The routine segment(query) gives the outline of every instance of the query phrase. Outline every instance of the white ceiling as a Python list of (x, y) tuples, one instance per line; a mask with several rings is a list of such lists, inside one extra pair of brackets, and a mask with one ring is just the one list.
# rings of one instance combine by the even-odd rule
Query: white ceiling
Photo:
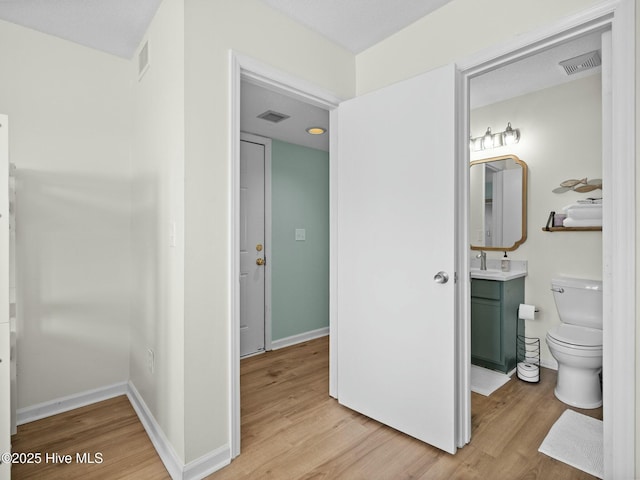
[(383, 40), (444, 5), (450, 0), (388, 0), (261, 0), (267, 4), (345, 48), (353, 53), (358, 53)]
[(162, 0), (0, 0), (0, 19), (20, 25), (124, 58), (131, 59)]
[(601, 67), (577, 73), (569, 76), (559, 64), (560, 61), (566, 60), (601, 48), (601, 33), (597, 32), (557, 46), (553, 48), (484, 74), (471, 80), (471, 88), (470, 103), (472, 109), (484, 106), (557, 85), (600, 73)]
[[(0, 0), (0, 18), (30, 28), (125, 58), (132, 57), (162, 0)], [(394, 0), (260, 0), (355, 53), (359, 52), (386, 38), (445, 4), (451, 0), (403, 0), (401, 9)], [(596, 34), (572, 42), (485, 74), (471, 81), (471, 107), (476, 108), (598, 72), (600, 68), (568, 77), (557, 62), (600, 48), (600, 37)], [(327, 112), (253, 85), (243, 83), (242, 96), (242, 128), (246, 131), (328, 151), (328, 135), (313, 138), (303, 130), (311, 125), (328, 126)], [(277, 125), (254, 118), (260, 113), (270, 109), (292, 116)]]
[[(244, 81), (241, 84), (241, 130), (247, 132), (296, 144), (325, 151), (329, 151), (329, 115), (327, 111), (315, 106), (309, 105), (294, 99), (248, 82)], [(256, 117), (269, 110), (291, 116), (277, 124)], [(317, 126), (327, 129), (327, 133), (320, 135), (311, 135), (306, 132), (306, 128)]]
[[(0, 0), (0, 19), (30, 28), (128, 59), (132, 57), (162, 0)], [(451, 0), (403, 0), (401, 9), (395, 0), (261, 0), (269, 5), (353, 52), (357, 53), (393, 34)]]

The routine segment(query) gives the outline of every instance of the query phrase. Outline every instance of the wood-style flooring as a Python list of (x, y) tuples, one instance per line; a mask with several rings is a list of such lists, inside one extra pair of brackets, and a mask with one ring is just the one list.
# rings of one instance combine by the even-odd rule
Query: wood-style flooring
[[(514, 378), (488, 398), (472, 393), (472, 441), (453, 456), (431, 447), (344, 407), (328, 396), (328, 341), (327, 337), (245, 359), (241, 363), (242, 419), (242, 454), (226, 467), (206, 478), (212, 480), (279, 479), (482, 479), (503, 480), (522, 479), (563, 480), (596, 478), (538, 452), (538, 448), (552, 425), (567, 407), (554, 397), (555, 371), (543, 369), (540, 384), (528, 384)], [(107, 479), (166, 479), (168, 475), (125, 396), (21, 426), (13, 440), (14, 452), (55, 452), (74, 455), (79, 452), (102, 452), (104, 463), (96, 465), (15, 465), (12, 479)], [(602, 419), (602, 408), (593, 410), (574, 410)]]

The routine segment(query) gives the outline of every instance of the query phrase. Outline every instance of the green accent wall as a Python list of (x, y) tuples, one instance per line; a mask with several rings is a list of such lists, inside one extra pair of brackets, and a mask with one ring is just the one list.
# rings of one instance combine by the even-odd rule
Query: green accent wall
[[(272, 144), (272, 250), (271, 272), (272, 276), (272, 340), (277, 340), (329, 326), (329, 153), (322, 151), (274, 140)], [(295, 229), (306, 229), (306, 241), (295, 241)]]

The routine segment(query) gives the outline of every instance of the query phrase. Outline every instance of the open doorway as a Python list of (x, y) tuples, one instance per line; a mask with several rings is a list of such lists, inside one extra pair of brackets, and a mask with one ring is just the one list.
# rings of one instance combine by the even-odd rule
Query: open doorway
[[(554, 396), (558, 366), (545, 341), (546, 334), (561, 323), (551, 288), (552, 279), (562, 276), (599, 281), (603, 279), (602, 223), (603, 127), (602, 30), (596, 30), (470, 79), (470, 134), (481, 141), (471, 141), (470, 204), (469, 233), (472, 249), (471, 300), (471, 364), (472, 413), (477, 419), (488, 408), (496, 408), (495, 401), (506, 402), (505, 408), (512, 412), (526, 404), (531, 417), (545, 435), (564, 410), (580, 408), (583, 415), (603, 420), (602, 405), (564, 404)], [(600, 208), (589, 229), (543, 230), (551, 211), (561, 214), (572, 205), (588, 203)], [(489, 172), (473, 170), (488, 165), (504, 173), (522, 170), (515, 162), (505, 163), (505, 157), (523, 162), (528, 173), (528, 181), (508, 197), (491, 183)], [(525, 205), (522, 218), (508, 220), (506, 215), (496, 216), (496, 203)], [(518, 318), (518, 304), (534, 304), (536, 311), (534, 319)], [(517, 142), (506, 144), (499, 135), (510, 127), (517, 132)], [(499, 234), (511, 221), (519, 232), (502, 242)], [(479, 271), (480, 259), (474, 258), (479, 252), (487, 258), (487, 272)], [(484, 435), (484, 428), (477, 423), (471, 437)], [(489, 129), (498, 140), (481, 143)], [(507, 273), (501, 271), (501, 261), (507, 257), (510, 264)], [(485, 288), (499, 286), (500, 299)], [(492, 271), (500, 271), (500, 280), (489, 279)], [(545, 414), (536, 406), (543, 404)], [(519, 397), (518, 404), (508, 405)], [(506, 431), (512, 424), (500, 427)], [(574, 187), (560, 187), (572, 183)]]
[[(605, 476), (633, 476), (634, 443), (632, 430), (628, 428), (630, 418), (636, 418), (633, 409), (633, 386), (628, 385), (618, 370), (633, 362), (635, 346), (629, 337), (635, 330), (635, 323), (631, 321), (621, 323), (615, 319), (634, 317), (634, 288), (624, 287), (630, 282), (635, 286), (633, 262), (624, 262), (623, 258), (630, 255), (635, 259), (631, 246), (634, 242), (635, 210), (625, 199), (635, 195), (635, 186), (629, 176), (635, 173), (634, 116), (627, 106), (634, 104), (635, 94), (632, 71), (634, 63), (633, 51), (627, 45), (634, 45), (633, 20), (633, 2), (624, 2), (615, 6), (611, 4), (596, 8), (566, 20), (554, 28), (522, 39), (512, 48), (497, 49), (462, 66), (467, 82), (475, 77), (586, 34), (611, 29), (613, 34), (602, 36), (603, 62), (602, 99), (602, 130), (597, 133), (602, 142), (602, 176), (604, 185), (616, 186), (607, 192), (607, 200), (603, 205), (602, 250), (603, 304), (603, 360), (604, 454)], [(618, 442), (613, 440), (621, 436), (627, 440)]]
[[(272, 152), (272, 197), (266, 205), (283, 204), (296, 207), (304, 204), (305, 193), (310, 189), (323, 190), (326, 204), (330, 204), (329, 179), (328, 135), (313, 137), (305, 131), (307, 127), (322, 126), (328, 131), (328, 111), (337, 106), (339, 99), (275, 70), (256, 64), (250, 59), (233, 55), (232, 60), (233, 105), (232, 112), (233, 130), (231, 134), (232, 150), (231, 182), (232, 186), (232, 237), (230, 242), (231, 272), (232, 278), (239, 278), (240, 266), (240, 237), (241, 229), (239, 212), (241, 207), (240, 160), (241, 131), (248, 131), (271, 141)], [(231, 339), (230, 358), (232, 457), (240, 454), (240, 352), (241, 288), (232, 281), (231, 304)], [(302, 218), (294, 211), (293, 215), (276, 215), (277, 207), (268, 207), (265, 214), (267, 225), (275, 224), (284, 218), (293, 222), (283, 229), (286, 240), (282, 251), (289, 252), (297, 247), (317, 245), (317, 238), (324, 233), (317, 223), (308, 223), (309, 215), (303, 213)], [(304, 331), (287, 330), (286, 324), (283, 328), (266, 325), (265, 334), (265, 350), (275, 349), (328, 334), (328, 318), (323, 326), (304, 324), (308, 317), (295, 325)], [(286, 194), (278, 196), (285, 190), (274, 187), (280, 182), (273, 175), (278, 168), (286, 171), (286, 163), (292, 160), (298, 168), (301, 162), (295, 162), (300, 156), (301, 152), (312, 157), (325, 157), (326, 161), (314, 162), (313, 158), (307, 158), (313, 165), (301, 175), (294, 175), (293, 183), (304, 200), (296, 200)], [(323, 282), (326, 293), (319, 311), (329, 313), (329, 232), (325, 230), (326, 239), (324, 249), (326, 253), (309, 258), (303, 253), (302, 257), (293, 259), (292, 263), (303, 269), (314, 268), (314, 261), (325, 264), (326, 274)], [(266, 117), (276, 119), (282, 114), (293, 119), (288, 124), (302, 130), (302, 135), (292, 137), (273, 128), (277, 123), (257, 117)], [(276, 233), (266, 235), (264, 248), (273, 258), (278, 256)], [(267, 293), (266, 318), (273, 318), (273, 304), (268, 303), (275, 295)], [(324, 183), (319, 181), (317, 167), (324, 162)], [(327, 230), (330, 205), (326, 205), (324, 217), (319, 224), (325, 223)], [(324, 120), (307, 118), (315, 112), (324, 115)], [(273, 278), (267, 278), (267, 288), (273, 290)], [(284, 304), (293, 291), (283, 291)], [(296, 183), (304, 177), (309, 182), (306, 186)], [(241, 102), (241, 96), (247, 94), (253, 98)], [(291, 115), (285, 112), (295, 108), (298, 113)], [(307, 145), (299, 145), (305, 136)], [(299, 113), (305, 120), (294, 119)], [(257, 112), (243, 110), (249, 106)], [(267, 247), (270, 236), (275, 240)], [(299, 282), (294, 287), (304, 286), (304, 282)], [(293, 277), (289, 270), (288, 277), (290, 282)], [(268, 265), (272, 258), (265, 257)], [(301, 298), (289, 298), (295, 302)]]
[(283, 347), (328, 334), (329, 316), (329, 117), (327, 110), (290, 97), (245, 80), (241, 82), (240, 211), (240, 317), (241, 355), (245, 356)]
[[(522, 267), (526, 273), (525, 294), (517, 303), (534, 304), (538, 310), (535, 321), (526, 321), (526, 336), (542, 339), (540, 354), (542, 366), (557, 369), (557, 364), (550, 354), (544, 340), (547, 331), (559, 321), (549, 285), (552, 277), (561, 275), (602, 280), (602, 218), (594, 220), (594, 230), (554, 234), (542, 229), (551, 211), (561, 214), (564, 207), (577, 202), (602, 199), (602, 100), (601, 31), (595, 31), (473, 78), (470, 83), (470, 125), (472, 138), (483, 137), (488, 129), (493, 129), (494, 135), (510, 126), (519, 133), (519, 141), (509, 145), (482, 146), (471, 145), (471, 162), (514, 155), (528, 166), (528, 181), (507, 203), (522, 202), (526, 207), (523, 218), (512, 221), (520, 232), (507, 242), (490, 243), (496, 238), (494, 225), (503, 219), (485, 215), (482, 223), (474, 214), (483, 212), (473, 204), (483, 200), (485, 206), (497, 203), (489, 188), (470, 198), (470, 242), (475, 253), (484, 248), (491, 266), (496, 267), (508, 252), (511, 262), (525, 262)], [(568, 75), (561, 64), (566, 60), (583, 58), (596, 60)], [(577, 183), (573, 187), (557, 188), (575, 178)], [(515, 363), (509, 363), (509, 369), (515, 368)], [(499, 160), (484, 165), (500, 164)], [(524, 237), (524, 242), (514, 241)]]

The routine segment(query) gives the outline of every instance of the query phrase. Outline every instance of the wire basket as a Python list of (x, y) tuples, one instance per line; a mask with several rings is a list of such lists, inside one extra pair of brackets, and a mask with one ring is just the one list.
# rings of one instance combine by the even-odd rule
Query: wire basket
[(518, 378), (529, 383), (538, 383), (540, 379), (540, 339), (533, 337), (527, 337), (523, 335), (517, 334), (517, 366), (516, 370)]

